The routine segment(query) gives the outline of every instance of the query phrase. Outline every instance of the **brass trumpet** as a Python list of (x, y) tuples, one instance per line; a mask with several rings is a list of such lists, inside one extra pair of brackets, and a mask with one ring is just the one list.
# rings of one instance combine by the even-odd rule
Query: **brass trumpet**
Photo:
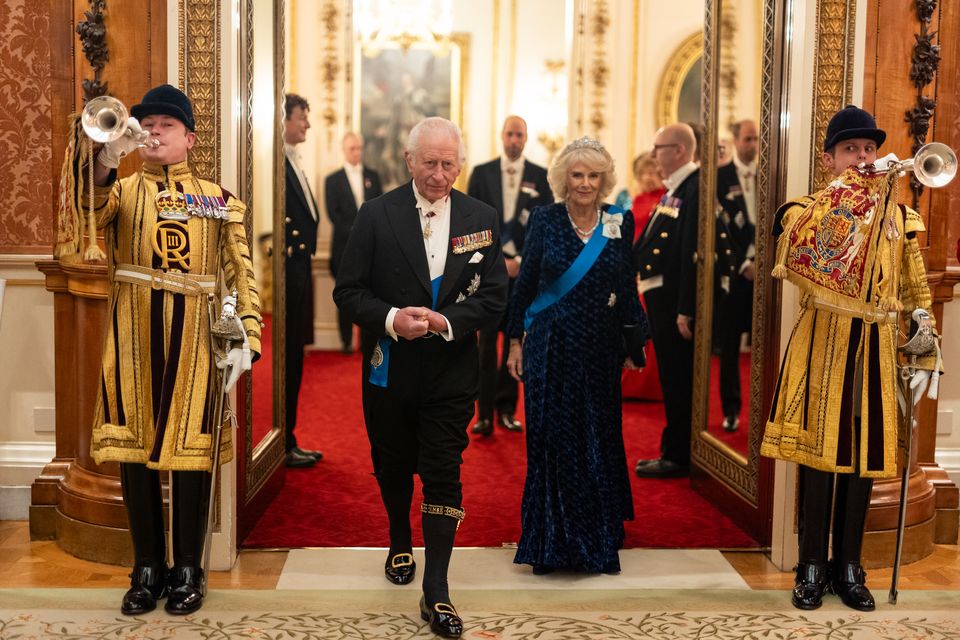
[(153, 138), (145, 131), (135, 132), (128, 127), (129, 112), (123, 103), (119, 100), (110, 96), (99, 96), (88, 101), (81, 114), (81, 124), (87, 136), (97, 143), (108, 143), (118, 139), (125, 135), (132, 137), (140, 147), (159, 147), (159, 140)]

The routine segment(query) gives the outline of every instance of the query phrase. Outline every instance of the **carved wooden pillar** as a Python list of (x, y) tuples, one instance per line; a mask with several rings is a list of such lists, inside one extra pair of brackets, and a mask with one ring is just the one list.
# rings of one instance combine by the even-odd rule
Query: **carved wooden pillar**
[[(864, 107), (875, 114), (879, 125), (889, 134), (881, 153), (895, 152), (901, 158), (912, 156), (921, 143), (937, 140), (956, 148), (960, 143), (960, 126), (956, 125), (959, 111), (954, 105), (958, 82), (956, 70), (960, 59), (960, 48), (955, 41), (960, 34), (960, 3), (931, 0), (870, 0), (867, 7)], [(956, 544), (958, 535), (958, 489), (935, 460), (937, 402), (924, 399), (917, 408), (918, 430), (910, 465), (903, 563), (909, 563), (931, 554), (934, 544)], [(907, 178), (901, 181), (901, 201), (917, 208), (923, 217), (927, 231), (920, 239), (934, 301), (934, 313), (940, 327), (944, 325), (944, 303), (952, 300), (958, 272), (947, 268), (948, 216), (951, 205), (956, 206), (960, 190), (958, 180), (943, 189), (915, 189)], [(893, 562), (901, 482), (899, 478), (875, 482), (864, 542), (864, 564), (868, 567), (890, 566)], [(950, 73), (937, 73), (939, 66)]]
[(73, 555), (94, 561), (127, 565), (132, 558), (126, 513), (123, 503), (118, 475), (120, 467), (115, 463), (97, 465), (91, 457), (90, 447), (95, 399), (99, 382), (101, 353), (107, 315), (106, 302), (108, 286), (105, 266), (53, 260), (36, 264), (46, 277), (46, 288), (54, 294), (55, 331), (56, 429), (56, 456), (33, 484), (30, 523), (32, 539), (56, 539), (59, 546)]
[[(108, 288), (105, 264), (82, 264), (77, 256), (39, 262), (36, 267), (46, 275), (46, 288), (54, 293), (55, 339), (56, 455), (32, 486), (30, 525), (32, 539), (55, 539), (62, 548), (75, 556), (101, 562), (128, 565), (132, 554), (116, 463), (95, 465), (90, 454), (93, 415), (99, 381), (102, 345), (107, 314), (106, 303)], [(51, 171), (54, 185), (58, 185), (66, 140), (68, 115), (82, 109), (84, 99), (107, 92), (131, 106), (151, 87), (167, 81), (166, 0), (73, 0), (51, 3), (50, 39), (52, 88), (51, 113), (53, 134)], [(138, 167), (134, 157), (125, 160), (119, 173), (126, 176)], [(52, 203), (56, 217), (57, 196)], [(79, 33), (81, 46), (74, 46)]]

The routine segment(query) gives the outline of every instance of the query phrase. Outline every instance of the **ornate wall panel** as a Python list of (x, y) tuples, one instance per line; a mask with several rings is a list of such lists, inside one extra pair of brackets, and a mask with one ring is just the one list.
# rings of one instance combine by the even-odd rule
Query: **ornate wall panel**
[(190, 154), (190, 162), (195, 173), (215, 182), (220, 182), (220, 141), (222, 119), (220, 115), (220, 96), (221, 92), (219, 72), (221, 59), (221, 50), (219, 29), (221, 13), (219, 0), (191, 0), (180, 4), (179, 17), (179, 68), (180, 86), (189, 96), (193, 103), (196, 125), (197, 141)]
[(4, 202), (4, 213), (0, 218), (0, 253), (49, 254), (53, 243), (53, 180), (51, 170), (52, 148), (51, 117), (51, 54), (49, 40), (51, 8), (49, 3), (32, 0), (6, 0), (0, 6), (0, 142), (4, 151), (0, 156), (0, 202)]
[[(817, 8), (817, 43), (815, 59), (814, 116), (815, 120), (812, 132), (812, 143), (811, 148), (815, 151), (821, 148), (829, 120), (834, 113), (852, 101), (853, 87), (853, 77), (854, 31), (856, 15), (856, 0), (819, 0)], [(811, 192), (826, 185), (828, 176), (821, 164), (817, 153), (811, 153)]]
[[(957, 2), (937, 0), (868, 0), (863, 107), (875, 114), (878, 125), (888, 133), (880, 154), (892, 152), (902, 158), (912, 156), (919, 142), (937, 140), (956, 148), (960, 143), (956, 105), (958, 48), (955, 42), (960, 24)], [(958, 490), (935, 460), (937, 436), (938, 402), (924, 399), (918, 407), (918, 435), (912, 462), (904, 554), (907, 561), (926, 554), (933, 543), (956, 543), (957, 535)], [(928, 231), (920, 237), (934, 300), (934, 314), (942, 329), (946, 323), (956, 327), (955, 309), (943, 305), (951, 299), (960, 273), (949, 269), (947, 259), (955, 254), (948, 244), (951, 206), (960, 199), (960, 184), (956, 181), (942, 189), (927, 189), (914, 197), (909, 178), (901, 179), (899, 201), (918, 207)], [(864, 549), (886, 548), (896, 523), (896, 506), (899, 496), (899, 481), (875, 482)], [(947, 377), (940, 387), (940, 400), (951, 399), (951, 383)], [(939, 44), (944, 45), (938, 71), (935, 62)], [(927, 113), (920, 122), (917, 110), (920, 104)], [(945, 340), (956, 331), (946, 327)]]

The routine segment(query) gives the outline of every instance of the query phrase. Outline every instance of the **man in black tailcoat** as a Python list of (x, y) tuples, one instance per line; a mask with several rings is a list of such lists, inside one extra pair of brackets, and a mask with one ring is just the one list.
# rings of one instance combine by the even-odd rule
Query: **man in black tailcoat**
[(742, 402), (739, 366), (741, 335), (751, 330), (752, 314), (753, 282), (755, 276), (756, 188), (757, 127), (752, 120), (742, 120), (732, 126), (734, 153), (732, 161), (718, 169), (717, 182), (717, 196), (722, 209), (721, 221), (726, 224), (738, 257), (737, 272), (731, 278), (726, 303), (716, 308), (718, 315), (718, 336), (720, 352), (720, 370), (719, 379), (724, 431), (731, 432), (738, 430)]
[(304, 142), (310, 125), (308, 117), (309, 104), (303, 97), (292, 93), (285, 96), (284, 142), (286, 194), (284, 228), (285, 282), (286, 300), (285, 307), (286, 329), (285, 333), (286, 411), (286, 466), (297, 468), (311, 467), (323, 457), (321, 452), (299, 448), (294, 432), (297, 420), (298, 401), (302, 378), (305, 347), (313, 342), (313, 302), (312, 257), (315, 252), (319, 219), (317, 205), (305, 173), (302, 169), (296, 146)]
[[(344, 136), (342, 144), (344, 159), (344, 166), (326, 177), (325, 182), (324, 197), (327, 215), (333, 226), (330, 261), (331, 274), (336, 278), (349, 235), (361, 203), (379, 196), (383, 193), (380, 178), (377, 172), (362, 164), (362, 141), (356, 133), (350, 132)], [(353, 352), (353, 325), (343, 312), (338, 309), (338, 324), (343, 354), (348, 354)]]
[[(513, 281), (519, 272), (526, 227), (530, 213), (538, 206), (553, 203), (553, 196), (547, 180), (546, 169), (526, 160), (523, 155), (527, 134), (526, 122), (518, 116), (510, 116), (505, 119), (501, 135), (504, 153), (501, 157), (477, 166), (472, 172), (468, 185), (468, 194), (494, 207), (499, 214), (502, 247), (511, 290)], [(515, 415), (518, 398), (518, 383), (506, 370), (508, 349), (504, 348), (498, 365), (497, 348), (500, 332), (505, 329), (506, 313), (488, 326), (481, 329), (479, 334), (480, 364), (480, 394), (478, 404), (478, 420), (472, 429), (473, 433), (489, 436), (493, 431), (494, 407), (497, 412), (499, 424), (509, 431), (519, 432), (523, 427)]]
[(667, 421), (661, 437), (661, 458), (637, 461), (636, 474), (642, 477), (677, 477), (689, 474), (693, 355), (693, 319), (695, 314), (697, 266), (695, 262), (699, 209), (699, 168), (693, 160), (696, 147), (694, 132), (688, 124), (679, 123), (665, 126), (656, 134), (653, 155), (667, 191), (653, 212), (634, 249), (634, 260), (640, 279), (639, 291), (644, 295), (658, 365)]
[(507, 276), (503, 262), (497, 213), (490, 207), (451, 188), (466, 160), (459, 128), (447, 119), (433, 117), (423, 120), (411, 130), (404, 156), (412, 181), (362, 205), (347, 244), (333, 296), (339, 308), (362, 328), (362, 389), (365, 421), (371, 445), (374, 470), (389, 519), (391, 544), (385, 566), (386, 578), (396, 584), (410, 583), (414, 574), (409, 516), (415, 472), (421, 477), (424, 502), (421, 507), (426, 560), (420, 613), (437, 635), (459, 638), (463, 623), (451, 603), (447, 583), (447, 571), (457, 529), (463, 517), (460, 466), (469, 439), (466, 432), (477, 395), (479, 380), (476, 331), (502, 315), (506, 306)]

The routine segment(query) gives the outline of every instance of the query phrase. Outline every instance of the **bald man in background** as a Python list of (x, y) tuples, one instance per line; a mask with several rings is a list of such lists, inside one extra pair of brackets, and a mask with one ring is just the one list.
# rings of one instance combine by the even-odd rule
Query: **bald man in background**
[(667, 420), (661, 439), (661, 457), (637, 462), (637, 476), (657, 478), (686, 476), (689, 472), (693, 357), (693, 321), (696, 303), (696, 265), (694, 258), (696, 250), (699, 209), (699, 169), (695, 161), (696, 141), (693, 129), (688, 124), (678, 123), (664, 127), (656, 133), (652, 154), (667, 191), (654, 210), (634, 249), (634, 262), (640, 278), (639, 290), (643, 294), (658, 364)]
[[(373, 170), (362, 166), (362, 140), (356, 133), (348, 132), (343, 139), (344, 168), (329, 174), (325, 180), (325, 202), (327, 215), (333, 226), (330, 263), (331, 274), (336, 278), (353, 224), (360, 206), (364, 202), (379, 196), (383, 193), (379, 175)], [(349, 319), (338, 308), (338, 322), (343, 354), (348, 354), (353, 352), (353, 326)]]
[[(527, 139), (527, 126), (523, 118), (514, 115), (506, 117), (501, 133), (503, 156), (477, 166), (470, 175), (467, 194), (497, 209), (500, 222), (502, 248), (510, 284), (509, 291), (512, 295), (513, 283), (519, 272), (526, 228), (530, 214), (536, 207), (554, 202), (547, 178), (546, 169), (526, 160), (523, 153)], [(497, 412), (497, 422), (509, 432), (522, 432), (522, 425), (515, 415), (518, 398), (518, 383), (506, 370), (507, 348), (503, 349), (499, 367), (497, 360), (497, 345), (500, 333), (505, 329), (506, 311), (502, 316), (479, 332), (479, 355), (481, 379), (478, 407), (478, 420), (471, 432), (487, 437), (493, 433), (494, 407)]]

